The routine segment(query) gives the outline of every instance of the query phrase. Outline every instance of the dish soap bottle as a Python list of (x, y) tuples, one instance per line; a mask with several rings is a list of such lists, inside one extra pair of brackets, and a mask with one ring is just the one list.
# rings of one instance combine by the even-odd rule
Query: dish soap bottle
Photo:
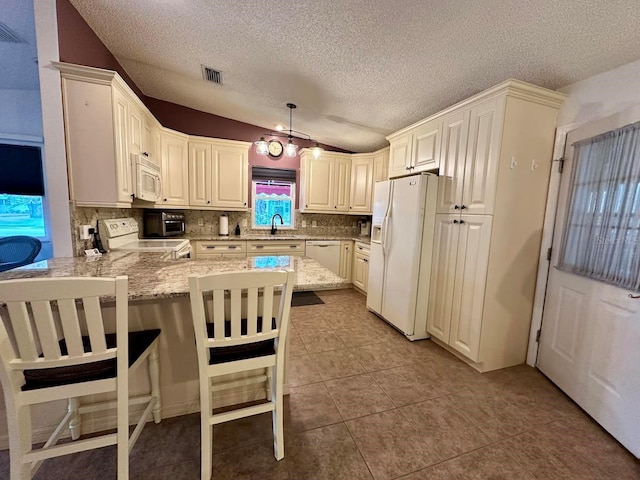
[(242, 233), (241, 232), (240, 228), (239, 223), (237, 223), (235, 228), (235, 232), (234, 232), (236, 236), (238, 236)]

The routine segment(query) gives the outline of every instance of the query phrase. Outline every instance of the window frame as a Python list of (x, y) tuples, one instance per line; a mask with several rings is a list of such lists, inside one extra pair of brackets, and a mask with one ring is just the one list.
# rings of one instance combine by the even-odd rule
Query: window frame
[(256, 184), (261, 183), (286, 184), (290, 185), (291, 191), (290, 199), (291, 201), (291, 225), (288, 226), (277, 224), (278, 230), (296, 230), (295, 200), (296, 201), (295, 195), (296, 191), (296, 182), (288, 180), (279, 180), (258, 179), (252, 180), (251, 193), (252, 197), (251, 208), (251, 229), (256, 230), (271, 230), (271, 225), (264, 226), (256, 225), (256, 221), (255, 214), (256, 210), (255, 205), (257, 195), (256, 194)]

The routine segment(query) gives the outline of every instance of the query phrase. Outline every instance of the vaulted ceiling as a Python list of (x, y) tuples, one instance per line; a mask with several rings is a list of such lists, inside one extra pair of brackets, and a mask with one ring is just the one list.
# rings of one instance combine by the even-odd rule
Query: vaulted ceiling
[[(297, 103), (292, 126), (322, 142), (354, 151), (370, 151), (386, 144), (384, 136), (510, 77), (555, 89), (640, 58), (640, 11), (637, 0), (586, 1), (570, 0), (401, 0), (393, 2), (380, 0), (239, 0), (70, 0), (146, 95), (270, 129), (288, 122), (287, 102)], [(210, 66), (223, 72), (223, 86), (204, 82), (200, 66)]]

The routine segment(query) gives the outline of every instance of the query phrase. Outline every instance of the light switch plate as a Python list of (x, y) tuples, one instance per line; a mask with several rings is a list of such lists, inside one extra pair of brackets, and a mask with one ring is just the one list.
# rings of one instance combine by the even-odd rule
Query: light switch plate
[(301, 224), (302, 228), (304, 228), (308, 225), (307, 224), (306, 220), (302, 220)]
[(248, 226), (248, 222), (246, 218), (245, 217), (242, 221), (242, 225), (243, 227), (247, 227)]
[(314, 220), (312, 222), (312, 227), (315, 227), (313, 228), (317, 227), (317, 222), (318, 221)]

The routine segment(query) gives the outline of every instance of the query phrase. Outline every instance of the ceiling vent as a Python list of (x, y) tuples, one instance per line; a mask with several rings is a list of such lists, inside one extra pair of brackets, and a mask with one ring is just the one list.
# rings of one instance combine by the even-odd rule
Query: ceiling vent
[(11, 43), (28, 43), (11, 29), (6, 25), (0, 21), (0, 42)]
[(206, 66), (202, 64), (202, 69), (203, 79), (210, 82), (220, 85), (222, 85), (222, 72)]

